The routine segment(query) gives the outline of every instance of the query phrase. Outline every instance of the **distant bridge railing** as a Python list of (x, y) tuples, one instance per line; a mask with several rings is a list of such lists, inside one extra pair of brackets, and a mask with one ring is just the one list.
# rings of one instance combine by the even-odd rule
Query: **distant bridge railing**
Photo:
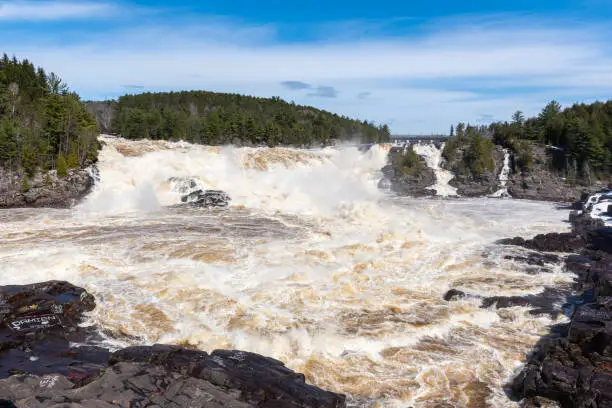
[(391, 142), (395, 144), (398, 143), (402, 144), (407, 143), (409, 144), (421, 142), (442, 142), (447, 140), (449, 136), (447, 135), (391, 135)]

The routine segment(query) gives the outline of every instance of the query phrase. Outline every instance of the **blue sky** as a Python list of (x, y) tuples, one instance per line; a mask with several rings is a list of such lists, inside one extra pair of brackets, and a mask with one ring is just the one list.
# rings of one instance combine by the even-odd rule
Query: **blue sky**
[(389, 124), (394, 133), (446, 133), (451, 124), (460, 121), (479, 123), (508, 119), (517, 108), (533, 115), (551, 98), (567, 104), (612, 98), (612, 0), (532, 0), (459, 2), (450, 0), (406, 1), (309, 1), (293, 2), (273, 0), (155, 1), (0, 1), (0, 51), (27, 58), (51, 71), (57, 72), (86, 99), (114, 98), (124, 93), (165, 90), (198, 89), (280, 97), (362, 119)]

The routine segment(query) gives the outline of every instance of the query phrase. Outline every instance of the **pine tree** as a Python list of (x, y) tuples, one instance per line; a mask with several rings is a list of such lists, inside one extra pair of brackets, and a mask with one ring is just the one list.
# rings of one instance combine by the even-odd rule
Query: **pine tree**
[(73, 145), (68, 156), (67, 163), (68, 167), (72, 169), (74, 168), (78, 168), (79, 166), (79, 162), (76, 147)]
[(64, 156), (62, 153), (59, 153), (57, 157), (56, 164), (57, 173), (59, 177), (64, 177), (67, 175), (68, 165)]

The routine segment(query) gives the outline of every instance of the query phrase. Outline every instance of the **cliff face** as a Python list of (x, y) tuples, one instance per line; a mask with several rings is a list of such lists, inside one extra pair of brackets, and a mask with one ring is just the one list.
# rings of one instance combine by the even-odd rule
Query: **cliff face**
[(528, 171), (522, 171), (514, 166), (514, 170), (510, 175), (508, 182), (508, 190), (511, 196), (515, 198), (537, 200), (563, 202), (574, 202), (578, 201), (583, 193), (593, 193), (607, 186), (607, 183), (594, 181), (591, 185), (569, 184), (566, 179), (562, 177), (557, 173), (550, 170), (548, 165), (550, 154), (543, 146), (532, 146), (533, 168)]
[(35, 176), (24, 183), (23, 175), (17, 172), (8, 171), (0, 168), (0, 208), (37, 207), (49, 207), (66, 208), (72, 206), (90, 192), (94, 184), (93, 170), (84, 169), (71, 169), (66, 177), (58, 177), (55, 170), (46, 173), (38, 172)]
[[(510, 152), (510, 171), (506, 185), (509, 194), (512, 198), (571, 203), (578, 201), (584, 193), (590, 194), (607, 187), (609, 182), (593, 180), (592, 185), (576, 184), (571, 184), (555, 171), (550, 169), (551, 153), (543, 146), (533, 145), (532, 150), (532, 165), (530, 170), (521, 170), (515, 163), (515, 155)], [(465, 146), (460, 146), (455, 152), (451, 161), (443, 160), (441, 164), (441, 168), (453, 172), (454, 177), (450, 180), (449, 185), (456, 188), (458, 196), (467, 197), (483, 197), (492, 195), (500, 189), (500, 175), (504, 166), (505, 152), (501, 146), (494, 146), (492, 153), (494, 171), (486, 171), (479, 175), (460, 171), (464, 167)], [(436, 183), (434, 171), (422, 160), (422, 165), (407, 171), (402, 164), (402, 153), (400, 149), (390, 152), (389, 163), (383, 170), (385, 177), (381, 183), (381, 187), (385, 187), (398, 194), (418, 197), (435, 195), (435, 191), (427, 188)]]
[(389, 164), (382, 169), (384, 176), (379, 185), (382, 188), (388, 188), (392, 191), (400, 195), (417, 197), (432, 196), (436, 194), (435, 190), (428, 188), (436, 184), (436, 177), (434, 171), (428, 167), (424, 159), (419, 157), (420, 165), (416, 168), (408, 169), (403, 166), (403, 159), (404, 155), (401, 150), (392, 150), (389, 154)]
[(97, 122), (100, 129), (101, 133), (107, 134), (111, 134), (112, 130), (112, 124), (115, 114), (117, 102), (113, 101), (89, 101), (84, 103), (86, 110), (95, 116)]
[[(499, 188), (500, 183), (499, 176), (502, 170), (504, 159), (504, 153), (502, 147), (496, 146), (493, 151), (494, 172), (486, 171), (478, 176), (467, 174), (455, 173), (453, 179), (448, 183), (457, 189), (457, 193), (461, 196), (466, 197), (479, 197), (491, 195), (496, 192)], [(459, 163), (464, 160), (464, 151), (460, 149), (452, 162), (444, 162), (442, 166), (449, 171), (459, 168)]]

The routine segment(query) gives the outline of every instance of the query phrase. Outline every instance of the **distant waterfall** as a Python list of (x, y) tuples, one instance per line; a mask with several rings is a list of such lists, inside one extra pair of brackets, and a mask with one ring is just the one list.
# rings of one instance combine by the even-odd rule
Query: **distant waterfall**
[(447, 170), (441, 168), (442, 152), (444, 148), (444, 143), (438, 148), (432, 143), (416, 143), (413, 147), (414, 152), (425, 159), (427, 166), (434, 171), (436, 178), (436, 184), (428, 188), (436, 191), (436, 195), (443, 196), (457, 196), (457, 189), (449, 185), (449, 182), (454, 178), (454, 174)]
[(510, 197), (507, 187), (507, 182), (509, 178), (510, 168), (510, 154), (508, 149), (504, 149), (504, 162), (499, 178), (499, 188), (496, 192), (491, 195), (491, 197)]

